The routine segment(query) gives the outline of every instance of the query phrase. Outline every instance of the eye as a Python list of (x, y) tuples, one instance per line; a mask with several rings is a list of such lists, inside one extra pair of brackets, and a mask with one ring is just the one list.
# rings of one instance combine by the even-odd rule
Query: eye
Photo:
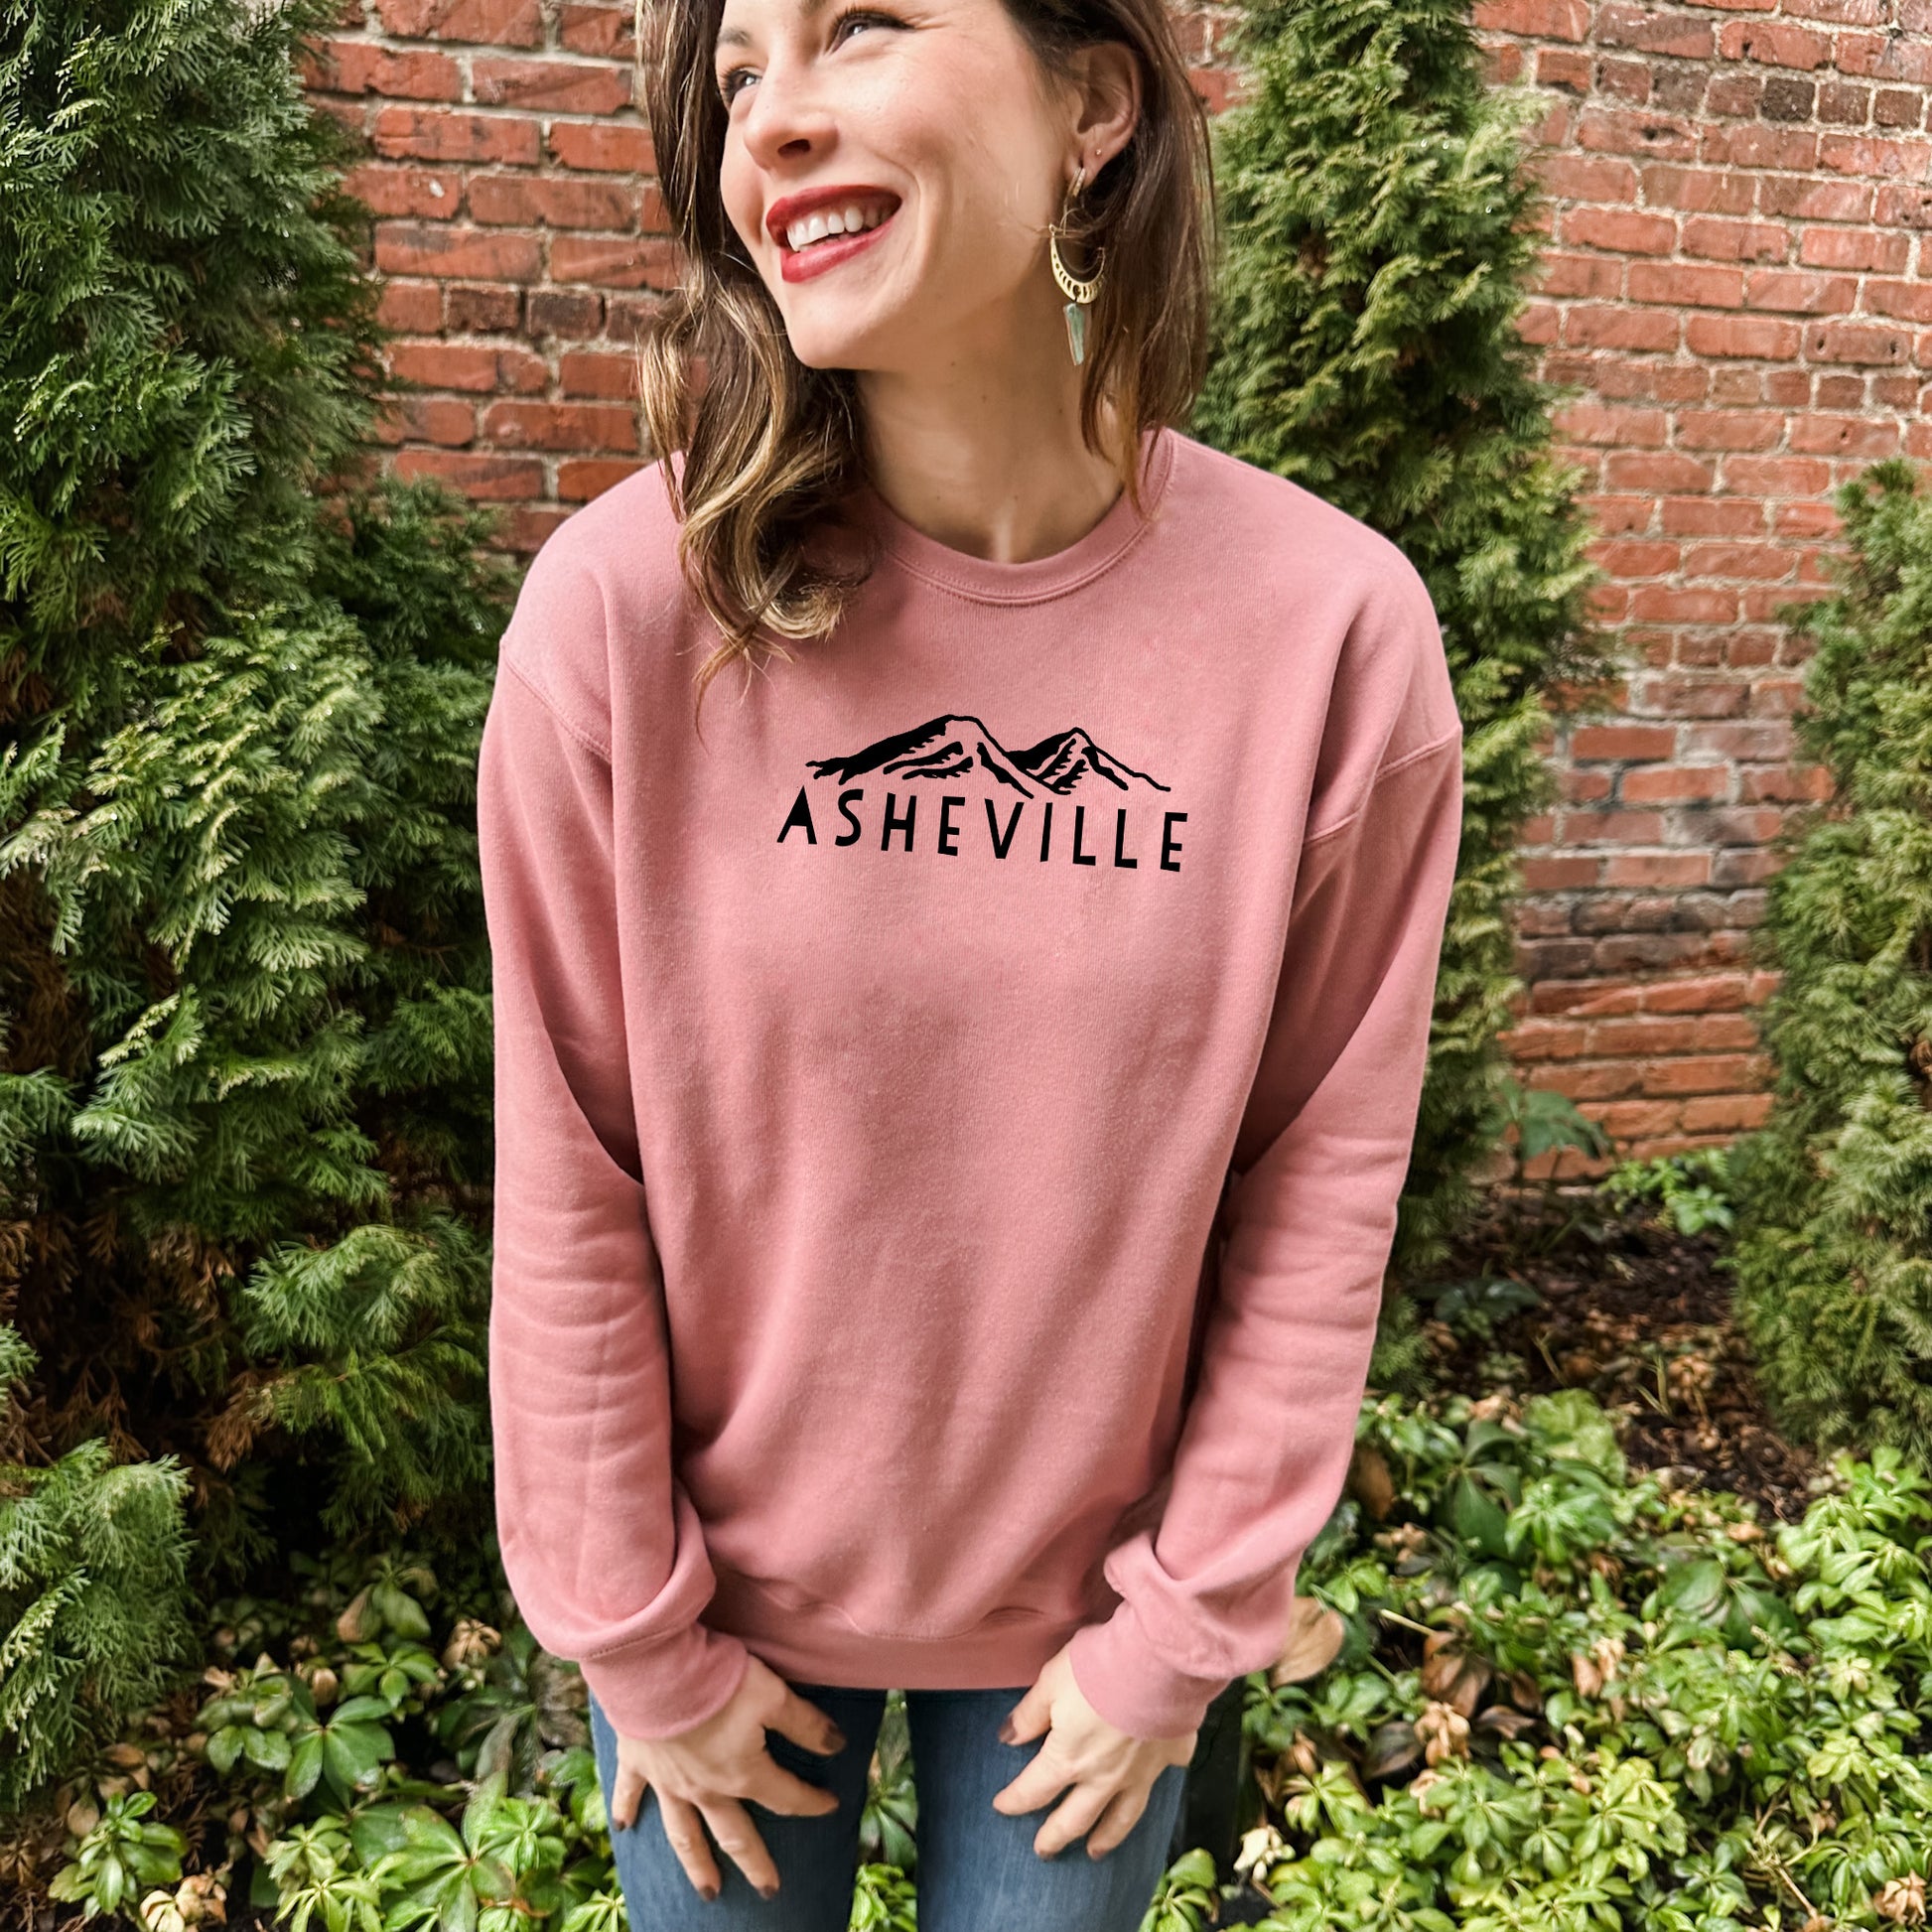
[[(868, 22), (890, 26), (902, 25), (896, 17), (879, 9), (861, 6), (848, 8), (834, 17), (829, 37), (830, 45), (840, 45), (844, 28), (855, 22)], [(753, 73), (752, 69), (736, 66), (719, 76), (718, 91), (723, 104), (729, 108), (742, 88), (738, 84), (741, 77)]]

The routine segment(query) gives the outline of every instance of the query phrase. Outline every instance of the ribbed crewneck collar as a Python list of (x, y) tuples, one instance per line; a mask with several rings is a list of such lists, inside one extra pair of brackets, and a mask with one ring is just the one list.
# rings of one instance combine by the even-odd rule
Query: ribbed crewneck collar
[(853, 521), (877, 534), (885, 553), (910, 572), (960, 596), (991, 603), (1028, 603), (1062, 595), (1094, 579), (1112, 567), (1150, 525), (1169, 481), (1174, 460), (1174, 435), (1160, 425), (1142, 432), (1141, 475), (1148, 515), (1139, 515), (1125, 489), (1101, 519), (1076, 542), (1046, 557), (1016, 563), (984, 559), (951, 547), (922, 532), (893, 509), (869, 483), (861, 483), (850, 501)]

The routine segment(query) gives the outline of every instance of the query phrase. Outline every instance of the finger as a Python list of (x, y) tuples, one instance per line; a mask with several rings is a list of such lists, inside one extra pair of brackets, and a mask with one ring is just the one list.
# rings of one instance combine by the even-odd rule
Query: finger
[(1149, 1795), (1147, 1791), (1123, 1790), (1107, 1805), (1086, 1835), (1086, 1853), (1092, 1860), (1104, 1857), (1128, 1837), (1146, 1811)]
[(1002, 1742), (1017, 1743), (1029, 1741), (1048, 1728), (1050, 1721), (1050, 1701), (1037, 1679), (1010, 1712), (1000, 1727)]
[(780, 1766), (767, 1752), (755, 1770), (750, 1788), (742, 1794), (777, 1813), (805, 1816), (824, 1815), (838, 1809), (839, 1800), (835, 1792), (816, 1785)]
[(671, 1798), (659, 1791), (659, 1806), (667, 1840), (694, 1887), (707, 1898), (715, 1898), (722, 1886), (722, 1879), (697, 1807), (688, 1800)]
[(1021, 1815), (1037, 1809), (1054, 1799), (1071, 1781), (1073, 1774), (1054, 1747), (1053, 1738), (1049, 1732), (1048, 1739), (1015, 1778), (993, 1797), (994, 1808), (1006, 1815)]
[(626, 1829), (634, 1825), (646, 1784), (640, 1773), (620, 1760), (615, 1777), (611, 1809), (611, 1822), (617, 1827)]
[(1052, 1813), (1035, 1836), (1034, 1850), (1042, 1858), (1054, 1857), (1089, 1829), (1116, 1794), (1113, 1787), (1079, 1784)]
[(743, 1803), (735, 1799), (718, 1799), (704, 1806), (704, 1817), (723, 1852), (731, 1858), (761, 1896), (768, 1898), (777, 1892), (779, 1880), (775, 1863)]
[(819, 1707), (791, 1690), (776, 1716), (766, 1723), (765, 1728), (774, 1729), (802, 1747), (827, 1755), (835, 1754), (846, 1747), (847, 1738), (832, 1718)]

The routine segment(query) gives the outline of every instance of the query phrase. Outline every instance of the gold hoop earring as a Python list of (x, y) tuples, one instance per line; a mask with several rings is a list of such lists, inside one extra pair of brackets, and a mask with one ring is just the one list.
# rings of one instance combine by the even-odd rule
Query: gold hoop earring
[(1072, 359), (1076, 366), (1084, 362), (1086, 338), (1086, 309), (1097, 297), (1106, 250), (1097, 247), (1088, 278), (1083, 280), (1073, 277), (1059, 257), (1058, 244), (1067, 233), (1067, 220), (1085, 178), (1084, 163), (1076, 167), (1076, 174), (1064, 200), (1060, 219), (1049, 225), (1049, 263), (1057, 285), (1068, 299), (1063, 308)]

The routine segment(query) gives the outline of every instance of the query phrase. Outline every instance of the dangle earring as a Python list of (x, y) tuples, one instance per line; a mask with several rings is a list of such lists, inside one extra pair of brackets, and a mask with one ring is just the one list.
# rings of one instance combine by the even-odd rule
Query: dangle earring
[(1072, 359), (1076, 365), (1084, 362), (1086, 339), (1086, 309), (1097, 297), (1105, 252), (1104, 248), (1096, 249), (1089, 276), (1086, 280), (1074, 279), (1060, 258), (1057, 244), (1067, 233), (1067, 219), (1085, 178), (1084, 164), (1080, 164), (1063, 203), (1060, 220), (1049, 224), (1049, 261), (1056, 283), (1068, 299), (1063, 308)]

